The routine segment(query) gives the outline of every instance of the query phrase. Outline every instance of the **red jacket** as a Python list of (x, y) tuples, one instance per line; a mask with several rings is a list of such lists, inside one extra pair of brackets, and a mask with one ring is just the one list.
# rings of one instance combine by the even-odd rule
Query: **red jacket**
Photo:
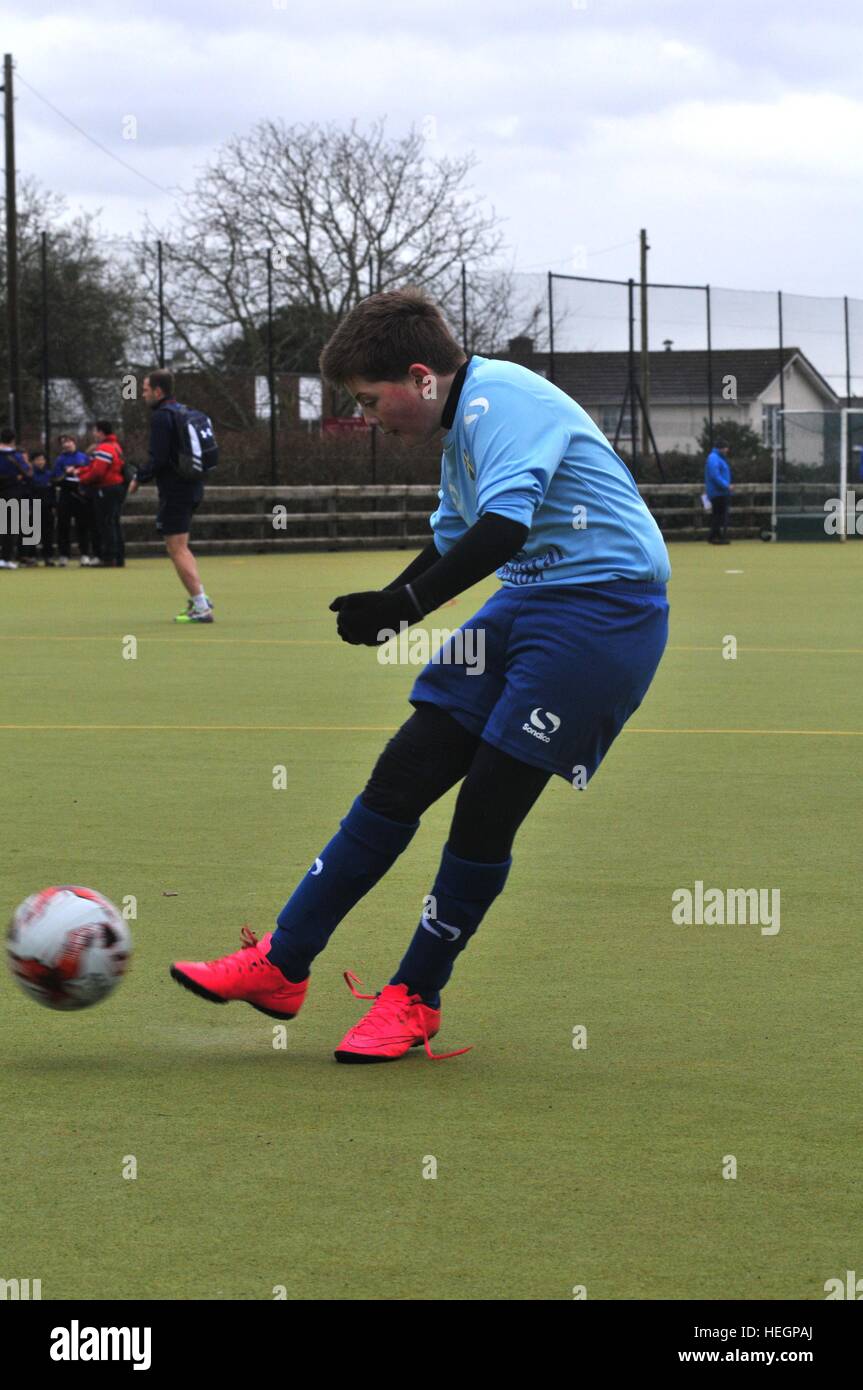
[(78, 474), (79, 481), (91, 487), (105, 487), (123, 484), (123, 470), (124, 462), (122, 450), (115, 434), (109, 434), (93, 450), (92, 462), (81, 468)]

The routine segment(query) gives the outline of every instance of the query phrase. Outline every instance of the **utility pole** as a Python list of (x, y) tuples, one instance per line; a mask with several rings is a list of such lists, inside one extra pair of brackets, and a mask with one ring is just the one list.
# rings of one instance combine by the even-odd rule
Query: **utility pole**
[(648, 303), (647, 280), (647, 253), (649, 249), (646, 229), (640, 229), (640, 304), (641, 326), (641, 383), (642, 427), (641, 435), (645, 449), (649, 434), (649, 398), (650, 386), (648, 344)]
[(5, 158), (6, 164), (5, 187), (6, 217), (6, 282), (9, 373), (9, 423), (18, 436), (21, 428), (19, 323), (18, 303), (16, 186), (12, 55), (8, 53), (4, 55), (4, 76)]
[(165, 329), (164, 296), (163, 253), (163, 245), (160, 238), (157, 243), (157, 282), (158, 312), (159, 368), (165, 368)]
[(41, 236), (42, 307), (42, 366), (43, 388), (43, 422), (44, 444), (46, 452), (46, 461), (50, 462), (51, 452), (50, 377), (49, 342), (48, 252), (48, 233), (43, 229)]

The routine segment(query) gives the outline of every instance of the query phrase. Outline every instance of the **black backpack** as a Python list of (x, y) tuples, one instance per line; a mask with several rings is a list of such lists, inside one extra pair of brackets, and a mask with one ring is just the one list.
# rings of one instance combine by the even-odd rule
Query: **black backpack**
[(202, 411), (176, 403), (169, 406), (177, 427), (177, 454), (172, 467), (178, 477), (185, 481), (196, 481), (203, 478), (217, 466), (219, 453), (212, 423), (209, 417)]

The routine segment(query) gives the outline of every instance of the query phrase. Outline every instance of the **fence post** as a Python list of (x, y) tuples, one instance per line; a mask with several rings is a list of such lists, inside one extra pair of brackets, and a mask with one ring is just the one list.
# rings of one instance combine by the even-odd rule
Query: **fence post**
[(640, 359), (642, 431), (645, 456), (647, 453), (648, 441), (652, 442), (655, 458), (658, 454), (652, 434), (649, 416), (650, 404), (649, 324), (647, 265), (647, 253), (650, 248), (647, 239), (647, 229), (640, 229)]
[(851, 397), (851, 366), (850, 343), (849, 312), (849, 305), (848, 296), (843, 296), (844, 308), (844, 325), (845, 347), (846, 371), (846, 396), (849, 402)]
[(553, 294), (553, 274), (550, 270), (548, 273), (548, 304), (549, 326), (549, 379), (554, 385), (555, 379), (554, 323)]
[(165, 368), (165, 326), (164, 303), (163, 254), (163, 246), (161, 238), (157, 243), (157, 269), (158, 291), (158, 328), (159, 350), (159, 368)]
[(49, 344), (48, 329), (48, 276), (47, 253), (47, 232), (43, 230), (41, 237), (42, 323), (42, 364), (43, 386), (43, 417), (44, 445), (46, 453), (46, 460), (50, 465), (51, 451), (50, 433), (51, 431), (50, 406)]
[(271, 484), (276, 485), (278, 477), (276, 435), (277, 423), (277, 405), (276, 401), (273, 329), (273, 291), (272, 268), (272, 247), (267, 247), (267, 334), (268, 386), (270, 413), (270, 464)]
[(9, 399), (9, 422), (19, 439), (21, 434), (21, 388), (20, 329), (18, 283), (18, 227), (16, 193), (13, 75), (13, 56), (7, 52), (4, 56), (4, 74), (2, 88), (4, 95), (5, 155), (6, 293)]
[(777, 291), (778, 307), (779, 362), (780, 404), (780, 452), (784, 476), (786, 461), (785, 414), (784, 351), (783, 324), (783, 313), (782, 290)]
[(634, 350), (634, 280), (630, 277), (628, 281), (628, 386), (630, 413), (631, 447), (633, 476), (638, 478), (638, 438), (635, 381)]
[(714, 424), (713, 389), (712, 360), (711, 296), (709, 284), (705, 286), (706, 298), (707, 355), (707, 382), (709, 446), (712, 451), (713, 446)]

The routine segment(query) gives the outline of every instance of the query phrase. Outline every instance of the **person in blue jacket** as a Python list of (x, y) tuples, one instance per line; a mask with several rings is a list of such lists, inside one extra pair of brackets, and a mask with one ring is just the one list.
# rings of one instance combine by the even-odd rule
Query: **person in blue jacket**
[(728, 460), (728, 446), (723, 440), (717, 440), (707, 457), (705, 468), (705, 491), (711, 503), (711, 528), (707, 540), (712, 544), (730, 544), (727, 536), (728, 514), (731, 492), (733, 488)]
[(56, 507), (56, 485), (65, 474), (65, 469), (61, 461), (49, 463), (45, 451), (39, 447), (29, 451), (29, 458), (33, 471), (30, 490), (33, 501), (39, 501), (41, 508), (41, 532), (43, 561), (46, 566), (55, 566), (54, 551)]

